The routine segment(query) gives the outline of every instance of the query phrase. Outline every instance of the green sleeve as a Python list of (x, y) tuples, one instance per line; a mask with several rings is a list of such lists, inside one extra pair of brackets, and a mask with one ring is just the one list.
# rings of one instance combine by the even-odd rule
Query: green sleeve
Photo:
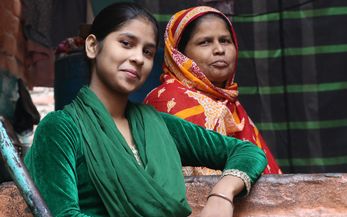
[(246, 173), (251, 180), (251, 184), (255, 182), (261, 174), (267, 164), (267, 160), (263, 151), (251, 142), (240, 140), (232, 137), (224, 136), (213, 131), (209, 130), (169, 114), (161, 113), (162, 116), (170, 132), (176, 143), (179, 152), (183, 166), (202, 166), (214, 169), (224, 170), (229, 169), (236, 169)]
[(32, 178), (37, 187), (50, 210), (53, 216), (75, 216), (81, 217), (86, 215), (82, 214), (79, 207), (78, 189), (77, 188), (76, 159), (77, 153), (76, 144), (79, 144), (78, 137), (74, 123), (63, 112), (59, 111), (47, 115), (40, 123), (36, 131), (33, 144), (25, 158), (25, 163)]

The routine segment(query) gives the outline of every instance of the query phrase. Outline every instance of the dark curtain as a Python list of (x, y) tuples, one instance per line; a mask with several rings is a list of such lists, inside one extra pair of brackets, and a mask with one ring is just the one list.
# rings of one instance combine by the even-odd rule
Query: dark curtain
[(276, 0), (259, 1), (255, 0), (235, 1), (235, 13), (233, 20), (238, 36), (240, 48), (239, 65), (236, 80), (240, 87), (240, 100), (262, 133), (285, 173), (347, 172), (347, 113), (345, 109), (347, 92), (347, 1), (341, 0), (312, 0), (308, 1)]

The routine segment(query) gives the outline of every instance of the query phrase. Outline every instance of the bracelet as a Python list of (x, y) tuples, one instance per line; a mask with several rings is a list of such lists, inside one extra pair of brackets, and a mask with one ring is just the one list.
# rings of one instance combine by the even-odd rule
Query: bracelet
[(227, 169), (229, 170), (224, 170), (220, 178), (220, 179), (224, 177), (225, 176), (229, 175), (234, 176), (240, 178), (244, 182), (246, 189), (247, 193), (245, 194), (248, 195), (250, 191), (251, 187), (251, 181), (249, 177), (245, 172), (235, 169)]
[(219, 197), (225, 200), (226, 200), (231, 203), (232, 206), (233, 204), (233, 203), (232, 199), (231, 199), (224, 195), (220, 193), (212, 193), (208, 195), (207, 200), (211, 197), (214, 196)]

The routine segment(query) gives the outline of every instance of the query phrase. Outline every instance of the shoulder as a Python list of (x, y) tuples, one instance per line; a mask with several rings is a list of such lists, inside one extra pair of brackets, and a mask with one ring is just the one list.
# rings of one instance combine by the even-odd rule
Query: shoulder
[(63, 111), (56, 111), (48, 114), (44, 118), (39, 124), (35, 132), (33, 144), (32, 145), (25, 157), (25, 161), (28, 166), (35, 163), (38, 158), (40, 159), (40, 162), (46, 162), (59, 161), (63, 159), (74, 159), (79, 152), (81, 145), (81, 140), (79, 131), (71, 117)]
[(43, 130), (57, 129), (55, 130), (63, 129), (75, 129), (77, 128), (76, 125), (70, 116), (65, 112), (61, 110), (57, 111), (51, 112), (44, 117), (40, 122), (37, 129), (38, 131)]
[(35, 132), (34, 141), (33, 146), (39, 145), (48, 146), (73, 146), (79, 143), (80, 139), (80, 132), (78, 127), (69, 114), (64, 111), (58, 111), (52, 112), (45, 116), (43, 120), (39, 124)]

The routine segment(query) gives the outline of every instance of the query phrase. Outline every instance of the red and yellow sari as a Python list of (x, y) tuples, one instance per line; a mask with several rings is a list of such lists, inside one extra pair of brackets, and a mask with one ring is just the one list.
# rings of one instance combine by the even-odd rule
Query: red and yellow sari
[[(216, 13), (226, 17), (221, 12), (210, 7), (200, 6), (180, 11), (173, 16), (166, 27), (165, 37), (164, 62), (163, 68), (164, 72), (161, 77), (162, 84), (150, 92), (144, 101), (147, 104), (153, 105), (157, 110), (175, 115), (184, 119), (211, 130), (216, 131), (224, 135), (232, 136), (242, 140), (248, 140), (255, 144), (263, 150), (267, 156), (268, 164), (264, 172), (266, 174), (281, 174), (281, 171), (260, 133), (249, 117), (237, 98), (238, 94), (237, 85), (234, 81), (236, 67), (236, 63), (232, 75), (223, 88), (216, 87), (210, 82), (194, 61), (181, 53), (177, 48), (181, 35), (186, 26), (192, 21), (197, 18), (208, 13)], [(185, 175), (203, 175), (220, 174), (220, 171), (215, 171), (205, 168), (184, 168)], [(236, 48), (236, 52), (238, 52), (237, 38), (231, 23), (229, 22), (234, 43)]]

